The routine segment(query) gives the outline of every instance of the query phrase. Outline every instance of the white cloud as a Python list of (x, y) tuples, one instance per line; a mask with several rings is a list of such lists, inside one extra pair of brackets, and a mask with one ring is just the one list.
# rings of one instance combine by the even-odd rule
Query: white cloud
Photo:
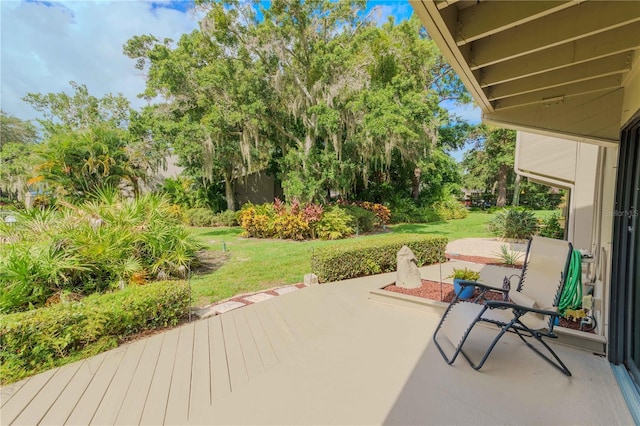
[(152, 34), (161, 39), (167, 37), (176, 40), (183, 34), (191, 31), (198, 26), (192, 12), (185, 12), (168, 7), (158, 7), (150, 2), (138, 1), (79, 1), (57, 2), (23, 2), (0, 0), (1, 35), (0, 76), (0, 107), (9, 114), (25, 119), (34, 119), (38, 113), (21, 99), (28, 93), (44, 93), (70, 91), (69, 81), (86, 84), (91, 94), (101, 96), (107, 93), (121, 93), (130, 99), (135, 108), (145, 103), (135, 96), (144, 90), (145, 84), (144, 78), (134, 66), (134, 61), (123, 55), (122, 46), (133, 35)]

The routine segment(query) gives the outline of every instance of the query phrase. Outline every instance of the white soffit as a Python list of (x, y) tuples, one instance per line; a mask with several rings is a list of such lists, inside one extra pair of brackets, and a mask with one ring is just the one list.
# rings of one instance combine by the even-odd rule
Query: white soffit
[(637, 58), (640, 52), (640, 0), (605, 1), (589, 0), (560, 1), (442, 0), (409, 0), (427, 30), (481, 108), (486, 121), (518, 129), (529, 129), (607, 144), (617, 143), (623, 106), (625, 79), (638, 63)]

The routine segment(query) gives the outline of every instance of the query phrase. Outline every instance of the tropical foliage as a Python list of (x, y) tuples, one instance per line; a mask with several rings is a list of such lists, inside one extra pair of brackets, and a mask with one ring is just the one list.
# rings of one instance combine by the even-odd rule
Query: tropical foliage
[(502, 238), (519, 239), (527, 239), (536, 234), (538, 227), (538, 223), (533, 211), (522, 208), (506, 208), (496, 213), (494, 218), (489, 225), (489, 230), (496, 235)]
[(341, 239), (360, 232), (369, 232), (381, 227), (389, 222), (390, 212), (388, 208), (379, 204), (366, 202), (349, 203), (344, 201), (324, 207), (318, 204), (308, 203), (303, 205), (296, 200), (289, 204), (284, 203), (277, 198), (274, 203), (268, 203), (260, 205), (245, 204), (238, 214), (238, 219), (245, 236), (264, 238), (276, 238), (300, 240), (317, 238), (324, 239)]
[(170, 276), (185, 277), (200, 244), (191, 236), (187, 229), (178, 224), (171, 213), (171, 206), (164, 198), (148, 195), (133, 199), (125, 199), (114, 190), (105, 190), (97, 193), (95, 198), (77, 206), (61, 202), (54, 208), (29, 210), (17, 214), (17, 222), (13, 224), (0, 223), (0, 234), (6, 243), (0, 244), (0, 313), (19, 311), (70, 298), (146, 283), (149, 279), (166, 278)]
[(122, 95), (108, 94), (101, 98), (91, 95), (86, 86), (71, 82), (72, 95), (65, 92), (42, 94), (28, 94), (24, 99), (42, 114), (43, 118), (38, 120), (44, 136), (42, 143), (38, 144), (29, 157), (29, 162), (36, 167), (27, 171), (30, 175), (29, 190), (43, 192), (72, 201), (83, 201), (91, 192), (109, 186), (127, 188), (134, 194), (140, 193), (140, 185), (149, 181), (149, 176), (159, 169), (167, 153), (164, 139), (158, 135), (152, 135), (153, 117), (148, 108), (141, 113), (131, 110), (128, 100)]

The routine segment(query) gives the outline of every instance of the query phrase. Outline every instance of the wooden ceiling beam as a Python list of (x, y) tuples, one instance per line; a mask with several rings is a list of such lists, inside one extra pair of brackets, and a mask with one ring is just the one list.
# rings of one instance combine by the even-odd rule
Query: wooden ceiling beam
[(624, 52), (616, 55), (603, 58), (583, 64), (579, 64), (564, 68), (554, 71), (504, 83), (492, 86), (485, 91), (490, 101), (494, 101), (500, 99), (550, 88), (615, 74), (619, 74), (631, 70), (633, 57), (632, 52)]
[(586, 0), (556, 1), (526, 1), (502, 1), (482, 2), (474, 6), (461, 10), (459, 16), (458, 31), (456, 35), (456, 41), (459, 46), (543, 17), (575, 5)]
[(474, 70), (521, 56), (553, 47), (632, 23), (640, 21), (640, 1), (590, 1), (573, 6), (548, 16), (541, 20), (532, 21), (516, 27), (481, 39), (471, 43), (472, 56), (469, 66)]
[(640, 21), (631, 24), (568, 43), (563, 44), (549, 49), (533, 53), (483, 68), (480, 75), (480, 83), (483, 88), (494, 85), (589, 61), (619, 53), (640, 48)]
[(540, 103), (547, 104), (562, 102), (567, 98), (583, 94), (614, 89), (622, 85), (623, 74), (616, 74), (590, 80), (567, 84), (548, 89), (510, 97), (498, 100), (494, 102), (494, 107), (496, 111), (511, 108), (516, 108), (524, 105)]

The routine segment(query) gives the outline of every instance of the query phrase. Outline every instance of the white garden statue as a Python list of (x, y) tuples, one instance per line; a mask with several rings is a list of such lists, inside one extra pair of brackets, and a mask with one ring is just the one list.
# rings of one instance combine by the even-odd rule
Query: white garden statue
[(417, 264), (417, 258), (409, 247), (403, 246), (397, 254), (397, 269), (396, 286), (409, 289), (418, 288), (422, 285), (420, 272), (419, 272)]

